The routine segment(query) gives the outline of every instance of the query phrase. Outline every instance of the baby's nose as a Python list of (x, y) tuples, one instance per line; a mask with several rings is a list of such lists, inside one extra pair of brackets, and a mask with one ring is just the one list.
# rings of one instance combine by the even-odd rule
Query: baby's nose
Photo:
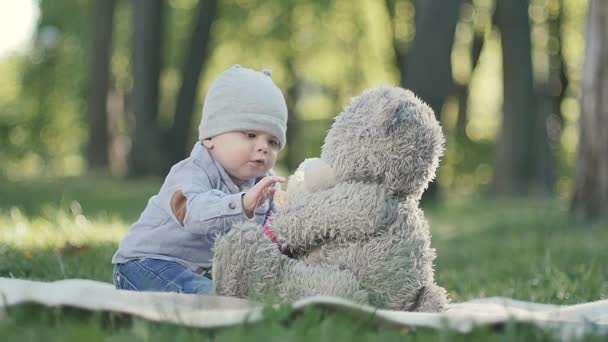
[(268, 142), (262, 141), (258, 143), (258, 151), (267, 152), (269, 148), (269, 146)]

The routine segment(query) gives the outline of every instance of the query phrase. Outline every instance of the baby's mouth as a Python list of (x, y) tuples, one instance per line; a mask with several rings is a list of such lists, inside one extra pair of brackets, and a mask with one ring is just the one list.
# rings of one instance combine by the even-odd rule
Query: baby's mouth
[(257, 159), (249, 161), (253, 163), (256, 165), (263, 166), (265, 164), (265, 160), (261, 159)]

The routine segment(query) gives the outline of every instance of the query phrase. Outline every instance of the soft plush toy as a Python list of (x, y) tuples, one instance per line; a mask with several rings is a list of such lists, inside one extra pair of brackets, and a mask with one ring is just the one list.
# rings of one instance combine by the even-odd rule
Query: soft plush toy
[(287, 197), (290, 193), (293, 196), (299, 193), (305, 192), (310, 193), (328, 189), (336, 184), (336, 178), (331, 166), (319, 158), (310, 158), (304, 160), (298, 167), (294, 174), (289, 177), (287, 185)]
[(432, 110), (410, 91), (395, 87), (380, 87), (367, 91), (358, 97), (336, 118), (324, 142), (320, 159), (306, 162), (293, 177), (300, 178), (289, 183), (288, 196), (283, 208), (273, 215), (268, 227), (273, 234), (275, 243), (253, 221), (235, 225), (229, 233), (217, 240), (214, 260), (213, 277), (218, 295), (289, 301), (312, 295), (332, 295), (388, 309), (431, 312), (443, 311), (448, 301), (446, 291), (435, 283), (433, 267), (435, 251), (431, 248), (429, 226), (419, 206), (421, 195), (434, 176), (443, 151), (444, 137)]

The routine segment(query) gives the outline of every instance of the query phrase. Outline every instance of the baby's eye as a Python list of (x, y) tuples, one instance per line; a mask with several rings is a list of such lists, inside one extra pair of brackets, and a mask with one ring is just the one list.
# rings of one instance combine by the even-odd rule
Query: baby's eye
[(255, 138), (257, 135), (255, 133), (249, 132), (243, 132), (243, 135), (244, 133), (246, 137), (251, 138)]
[(269, 144), (273, 147), (279, 147), (279, 145), (280, 145), (278, 141), (274, 139), (271, 139), (269, 142)]

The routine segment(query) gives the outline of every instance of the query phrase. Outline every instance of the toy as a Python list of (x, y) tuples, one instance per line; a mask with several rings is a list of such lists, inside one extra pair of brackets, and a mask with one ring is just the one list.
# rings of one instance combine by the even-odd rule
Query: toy
[[(273, 215), (268, 228), (274, 233), (277, 243), (273, 243), (258, 226), (251, 222), (235, 225), (231, 231), (216, 242), (213, 277), (218, 295), (289, 301), (312, 295), (326, 295), (337, 296), (383, 308), (411, 311), (437, 312), (445, 309), (448, 302), (447, 291), (435, 284), (433, 266), (435, 251), (431, 248), (429, 226), (419, 205), (420, 197), (434, 176), (443, 150), (444, 136), (432, 110), (411, 92), (400, 88), (383, 86), (369, 90), (358, 97), (337, 117), (324, 142), (320, 159), (305, 162), (289, 181), (288, 196), (283, 208)], [(276, 244), (290, 253), (283, 254)]]

